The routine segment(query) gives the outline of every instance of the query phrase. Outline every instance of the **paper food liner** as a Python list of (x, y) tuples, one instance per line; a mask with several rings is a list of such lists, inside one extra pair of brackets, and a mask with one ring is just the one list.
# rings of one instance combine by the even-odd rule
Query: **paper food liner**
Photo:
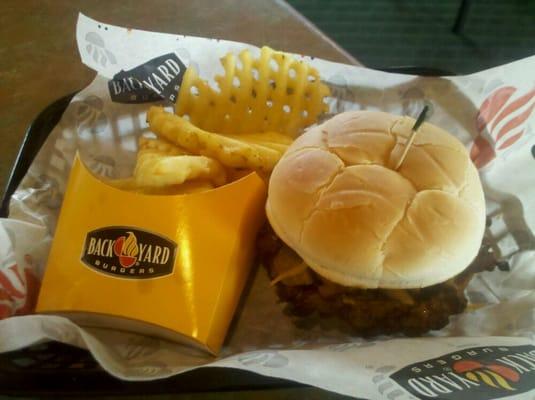
[(120, 103), (112, 101), (108, 81), (122, 71), (129, 71), (163, 54), (174, 53), (186, 66), (194, 66), (205, 80), (223, 72), (218, 59), (229, 51), (237, 53), (246, 47), (257, 55), (260, 49), (241, 43), (140, 31), (102, 24), (80, 14), (77, 27), (77, 39), (82, 61), (99, 73), (93, 82), (74, 97), (10, 201), (10, 218), (0, 220), (0, 318), (0, 353), (15, 350), (45, 340), (54, 340), (88, 349), (106, 371), (125, 380), (147, 380), (161, 378), (203, 366), (233, 367), (309, 384), (347, 395), (372, 399), (453, 398), (532, 398), (535, 385), (535, 105), (535, 56), (468, 76), (429, 78), (385, 73), (364, 68), (334, 63), (305, 56), (331, 88), (330, 113), (363, 109), (415, 116), (427, 104), (430, 108), (429, 121), (451, 132), (468, 147), (480, 173), (486, 195), (488, 219), (485, 241), (501, 268), (475, 275), (466, 292), (471, 303), (482, 307), (452, 317), (449, 325), (422, 338), (383, 337), (372, 340), (361, 339), (318, 318), (296, 319), (286, 313), (262, 268), (257, 268), (229, 333), (221, 356), (217, 359), (186, 347), (138, 335), (99, 329), (82, 329), (62, 317), (29, 315), (33, 309), (73, 157), (77, 149), (93, 172), (113, 179), (130, 175), (135, 160), (136, 138), (148, 129), (144, 116), (151, 103)]

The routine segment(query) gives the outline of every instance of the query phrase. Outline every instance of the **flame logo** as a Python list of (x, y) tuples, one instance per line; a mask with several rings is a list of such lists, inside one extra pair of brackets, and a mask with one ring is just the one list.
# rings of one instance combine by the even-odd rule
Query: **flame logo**
[(122, 267), (128, 268), (135, 264), (137, 260), (137, 256), (139, 253), (139, 249), (136, 237), (133, 232), (127, 232), (128, 236), (122, 236), (116, 239), (115, 243), (113, 247), (114, 254), (119, 258), (119, 261)]
[(499, 388), (510, 391), (517, 390), (508, 383), (511, 382), (518, 382), (520, 378), (517, 372), (508, 367), (496, 364), (482, 364), (476, 361), (470, 360), (457, 361), (453, 366), (454, 371), (458, 373), (464, 373), (465, 377), (475, 382), (481, 382), (493, 388)]
[(526, 122), (532, 113), (535, 107), (535, 89), (520, 95), (515, 87), (507, 86), (498, 89), (491, 93), (484, 101), (481, 106), (477, 116), (476, 126), (479, 133), (475, 139), (470, 152), (471, 159), (478, 168), (482, 168), (493, 160), (496, 156), (496, 152), (508, 148), (520, 139), (524, 133)]

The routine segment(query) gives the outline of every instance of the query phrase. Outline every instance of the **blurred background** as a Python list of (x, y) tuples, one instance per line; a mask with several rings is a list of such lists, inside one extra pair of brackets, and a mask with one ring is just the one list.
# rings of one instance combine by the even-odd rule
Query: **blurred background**
[[(403, 66), (410, 65), (432, 67), (458, 74), (471, 73), (535, 54), (535, 1), (531, 0), (423, 0), (287, 0), (291, 5), (363, 64), (369, 67)], [(464, 19), (464, 26), (460, 26), (458, 35), (452, 31), (463, 2), (465, 9), (460, 14)]]

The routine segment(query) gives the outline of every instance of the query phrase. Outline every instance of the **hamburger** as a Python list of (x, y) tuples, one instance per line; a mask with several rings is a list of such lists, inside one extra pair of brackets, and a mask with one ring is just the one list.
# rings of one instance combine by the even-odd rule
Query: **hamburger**
[(445, 131), (429, 123), (422, 123), (400, 166), (399, 161), (415, 123), (413, 118), (372, 111), (357, 111), (339, 114), (320, 125), (309, 129), (292, 144), (276, 166), (270, 178), (266, 208), (269, 224), (259, 236), (259, 252), (281, 299), (288, 303), (292, 312), (298, 315), (318, 314), (341, 318), (349, 323), (355, 332), (364, 336), (399, 333), (416, 335), (446, 326), (450, 316), (463, 311), (467, 304), (463, 291), (478, 267), (470, 264), (479, 252), (485, 228), (485, 200), (478, 173), (462, 143)]

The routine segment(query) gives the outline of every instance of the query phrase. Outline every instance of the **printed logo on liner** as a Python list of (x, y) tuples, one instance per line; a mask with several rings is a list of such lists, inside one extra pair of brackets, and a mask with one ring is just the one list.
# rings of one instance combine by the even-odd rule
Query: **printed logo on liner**
[(176, 102), (178, 93), (186, 68), (183, 62), (179, 59), (175, 53), (169, 53), (150, 60), (128, 71), (121, 71), (114, 76), (108, 83), (109, 93), (113, 102), (124, 103), (142, 103), (159, 101), (166, 99), (174, 103)]
[(470, 150), (470, 156), (477, 168), (482, 168), (493, 161), (499, 152), (512, 146), (528, 132), (528, 126), (532, 112), (535, 110), (535, 89), (525, 92), (512, 86), (503, 86), (491, 93), (483, 102), (478, 112), (476, 123), (478, 134), (474, 141)]
[(535, 346), (530, 345), (522, 346), (494, 346), (471, 348), (407, 366), (392, 374), (390, 378), (419, 399), (431, 399), (488, 400), (520, 394), (535, 389)]
[(149, 279), (172, 274), (175, 261), (177, 245), (172, 241), (160, 235), (131, 227), (107, 227), (88, 232), (85, 241), (81, 261), (90, 268), (102, 273), (117, 277), (135, 279)]

